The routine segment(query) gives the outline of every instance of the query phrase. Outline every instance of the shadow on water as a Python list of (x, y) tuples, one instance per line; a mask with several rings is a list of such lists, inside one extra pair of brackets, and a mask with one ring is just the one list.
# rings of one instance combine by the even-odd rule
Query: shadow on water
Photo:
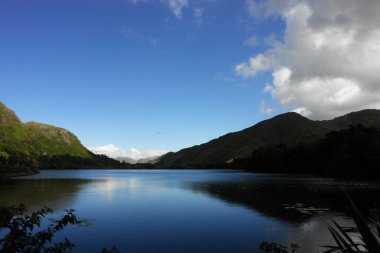
[(212, 197), (234, 205), (240, 205), (250, 209), (263, 215), (293, 225), (299, 225), (317, 216), (332, 213), (344, 215), (348, 215), (346, 199), (343, 195), (342, 189), (346, 190), (363, 210), (368, 210), (375, 203), (380, 203), (380, 186), (379, 182), (375, 182), (347, 180), (339, 180), (298, 176), (279, 176), (268, 179), (264, 176), (260, 176), (255, 180), (237, 182), (221, 181), (199, 182), (193, 183), (188, 185), (193, 191), (207, 194)]
[(18, 205), (22, 203), (30, 210), (36, 210), (44, 206), (49, 206), (55, 210), (68, 208), (68, 207), (72, 206), (72, 203), (76, 197), (76, 194), (89, 184), (94, 183), (94, 180), (80, 179), (30, 179), (26, 180), (22, 179), (11, 179), (9, 180), (3, 181), (0, 187), (0, 205), (5, 206)]
[[(187, 185), (192, 191), (204, 194), (229, 204), (243, 207), (263, 216), (265, 220), (273, 220), (273, 228), (270, 222), (263, 232), (269, 234), (270, 240), (284, 245), (296, 243), (301, 247), (297, 252), (301, 253), (318, 252), (323, 252), (322, 245), (335, 245), (326, 225), (333, 220), (346, 226), (353, 226), (353, 221), (342, 188), (348, 192), (360, 209), (366, 212), (376, 203), (380, 203), (380, 183), (375, 181), (341, 180), (300, 176), (264, 175), (258, 175), (248, 180), (238, 181), (219, 181), (197, 182)], [(277, 224), (286, 224), (287, 229), (280, 232)]]

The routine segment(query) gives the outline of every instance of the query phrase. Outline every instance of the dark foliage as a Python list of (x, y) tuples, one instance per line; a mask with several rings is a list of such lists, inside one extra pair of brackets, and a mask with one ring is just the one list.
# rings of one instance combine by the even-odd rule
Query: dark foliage
[[(26, 208), (22, 205), (15, 207), (0, 207), (0, 228), (4, 228), (8, 230), (8, 233), (0, 241), (0, 253), (38, 253), (42, 252), (49, 253), (60, 253), (71, 252), (75, 245), (66, 237), (62, 242), (53, 242), (53, 238), (55, 234), (63, 229), (70, 224), (79, 224), (83, 221), (78, 220), (73, 210), (67, 210), (65, 215), (43, 230), (39, 229), (37, 232), (33, 233), (36, 228), (40, 227), (42, 220), (50, 213), (52, 213), (52, 209), (45, 207), (35, 212), (30, 215), (26, 215)], [(114, 246), (110, 249), (103, 249), (102, 253), (113, 253), (118, 252), (117, 248)]]
[[(324, 253), (376, 253), (380, 252), (380, 223), (378, 209), (372, 210), (370, 217), (366, 217), (359, 210), (347, 193), (345, 193), (347, 201), (355, 223), (355, 226), (343, 226), (332, 220), (328, 227), (331, 236), (336, 244), (337, 245), (321, 245), (325, 249)], [(259, 249), (264, 252), (283, 253), (293, 253), (300, 247), (296, 244), (290, 244), (290, 251), (287, 247), (280, 244), (265, 241), (260, 244)]]
[(66, 237), (62, 242), (55, 243), (51, 245), (52, 239), (56, 233), (60, 231), (70, 224), (77, 224), (81, 221), (78, 221), (72, 210), (68, 210), (66, 215), (64, 216), (54, 224), (49, 225), (47, 229), (39, 231), (33, 234), (32, 232), (35, 228), (40, 226), (42, 220), (45, 216), (53, 211), (46, 207), (29, 215), (24, 215), (25, 211), (25, 207), (21, 205), (20, 207), (1, 208), (0, 213), (0, 226), (7, 228), (9, 232), (4, 238), (0, 240), (0, 253), (27, 252), (60, 252), (70, 252), (74, 246)]
[(38, 164), (37, 162), (31, 155), (24, 151), (17, 150), (4, 148), (4, 149), (7, 153), (9, 156), (8, 157), (0, 156), (0, 177), (5, 174), (12, 175), (16, 175), (21, 173), (28, 174), (32, 174), (37, 172), (38, 170)]
[(378, 169), (380, 164), (380, 131), (375, 128), (366, 128), (360, 125), (356, 125), (344, 130), (330, 132), (322, 139), (316, 142), (307, 144), (300, 144), (295, 146), (289, 147), (283, 144), (259, 148), (253, 151), (251, 156), (247, 158), (237, 159), (230, 165), (233, 168), (243, 169), (257, 172), (290, 173), (312, 173), (339, 176), (362, 175), (373, 175), (380, 176), (380, 170)]
[(72, 169), (95, 168), (125, 168), (127, 164), (125, 163), (121, 163), (104, 155), (97, 155), (93, 154), (90, 158), (86, 158), (74, 156), (66, 155), (42, 156), (38, 158), (40, 169)]
[(27, 155), (20, 153), (13, 153), (10, 151), (11, 156), (7, 159), (0, 156), (0, 177), (5, 175), (9, 176), (23, 174), (33, 174), (38, 172), (38, 169), (133, 169), (146, 168), (144, 169), (154, 168), (154, 164), (131, 164), (115, 160), (103, 155), (91, 154), (90, 158), (67, 155), (42, 156), (32, 159)]
[(92, 154), (90, 158), (85, 158), (72, 156), (68, 155), (52, 156), (43, 156), (38, 159), (39, 163), (40, 169), (110, 169), (114, 169), (131, 168), (129, 169), (138, 168), (151, 168), (154, 166), (151, 164), (131, 164), (115, 160), (104, 155), (100, 155)]
[(289, 248), (280, 244), (269, 242), (268, 242), (265, 241), (260, 244), (259, 249), (264, 252), (273, 253), (295, 253), (299, 247), (298, 244), (291, 244)]
[(380, 252), (380, 223), (377, 209), (373, 210), (372, 215), (368, 218), (363, 215), (359, 210), (350, 197), (347, 193), (346, 195), (355, 224), (355, 227), (347, 227), (339, 225), (337, 222), (333, 221), (328, 226), (331, 235), (335, 241), (336, 245), (328, 245), (323, 247), (327, 249), (324, 253), (376, 253)]

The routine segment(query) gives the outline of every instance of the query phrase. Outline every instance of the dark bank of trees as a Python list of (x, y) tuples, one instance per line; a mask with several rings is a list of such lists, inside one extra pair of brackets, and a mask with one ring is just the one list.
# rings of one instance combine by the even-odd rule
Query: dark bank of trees
[(0, 156), (0, 177), (6, 175), (10, 176), (14, 175), (18, 175), (31, 174), (38, 172), (39, 169), (71, 169), (106, 168), (123, 168), (127, 166), (127, 164), (111, 159), (103, 155), (93, 155), (89, 158), (80, 157), (67, 155), (59, 155), (47, 156), (33, 157), (29, 154), (25, 152), (13, 152), (12, 150), (8, 150), (9, 157), (5, 158)]
[(154, 166), (151, 164), (131, 164), (112, 159), (104, 155), (100, 155), (92, 154), (90, 158), (85, 158), (72, 156), (68, 155), (50, 156), (43, 156), (39, 158), (39, 165), (41, 169), (124, 169), (151, 168)]
[(47, 156), (33, 157), (29, 154), (25, 152), (15, 152), (8, 150), (9, 157), (4, 157), (0, 156), (0, 177), (18, 175), (25, 175), (37, 173), (39, 169), (124, 169), (153, 168), (153, 164), (131, 164), (115, 160), (103, 155), (91, 154), (90, 158), (67, 155), (59, 155)]
[(56, 155), (52, 156), (42, 156), (38, 158), (40, 169), (76, 169), (99, 168), (122, 168), (126, 166), (126, 163), (121, 163), (104, 155), (93, 155), (89, 158), (85, 158), (81, 157), (66, 155)]
[(330, 132), (322, 139), (316, 142), (309, 144), (301, 144), (289, 147), (283, 144), (259, 148), (253, 151), (250, 157), (238, 159), (234, 160), (228, 167), (258, 172), (275, 173), (307, 173), (337, 176), (364, 175), (363, 176), (373, 175), (380, 176), (380, 131), (375, 128), (366, 128), (360, 125), (356, 125), (344, 130)]
[(27, 152), (22, 150), (13, 149), (9, 149), (5, 148), (6, 152), (3, 152), (4, 155), (0, 155), (0, 179), (4, 175), (32, 174), (38, 172), (38, 164), (36, 160)]

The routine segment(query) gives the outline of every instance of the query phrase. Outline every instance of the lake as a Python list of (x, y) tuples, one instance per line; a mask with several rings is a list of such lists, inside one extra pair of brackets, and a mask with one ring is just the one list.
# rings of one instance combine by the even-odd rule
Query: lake
[[(320, 245), (333, 244), (326, 224), (333, 219), (342, 224), (353, 224), (347, 213), (347, 205), (342, 192), (342, 188), (348, 192), (361, 209), (379, 201), (380, 183), (375, 181), (336, 179), (299, 175), (271, 175), (223, 170), (48, 170), (36, 175), (13, 179), (3, 182), (0, 188), (0, 205), (16, 205), (23, 202), (31, 211), (47, 205), (56, 211), (50, 217), (58, 217), (64, 214), (65, 209), (75, 209), (78, 217), (92, 220), (87, 226), (70, 226), (57, 236), (57, 240), (67, 236), (76, 246), (75, 252), (101, 252), (102, 248), (116, 245), (120, 252), (260, 252), (258, 247), (262, 240), (284, 244), (298, 243), (301, 248), (296, 252), (324, 252)], [(5, 234), (3, 229), (0, 234)]]

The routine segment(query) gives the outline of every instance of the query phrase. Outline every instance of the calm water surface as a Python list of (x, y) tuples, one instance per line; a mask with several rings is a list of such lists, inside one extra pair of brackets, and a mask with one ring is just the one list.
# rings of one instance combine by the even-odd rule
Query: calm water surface
[(332, 218), (343, 224), (352, 224), (345, 212), (346, 205), (340, 189), (345, 188), (360, 206), (367, 207), (375, 201), (379, 202), (380, 183), (368, 181), (338, 180), (305, 176), (270, 175), (220, 170), (50, 170), (36, 175), (9, 180), (0, 186), (0, 205), (7, 205), (25, 203), (29, 209), (34, 210), (44, 206), (52, 207), (55, 211), (53, 218), (63, 215), (65, 209), (73, 208), (80, 218), (92, 219), (88, 226), (70, 226), (56, 238), (68, 237), (76, 246), (75, 252), (100, 252), (102, 248), (114, 245), (122, 252), (260, 252), (257, 247), (263, 240), (285, 244), (298, 243), (301, 248), (298, 252), (323, 252), (321, 245), (332, 244), (326, 225)]

